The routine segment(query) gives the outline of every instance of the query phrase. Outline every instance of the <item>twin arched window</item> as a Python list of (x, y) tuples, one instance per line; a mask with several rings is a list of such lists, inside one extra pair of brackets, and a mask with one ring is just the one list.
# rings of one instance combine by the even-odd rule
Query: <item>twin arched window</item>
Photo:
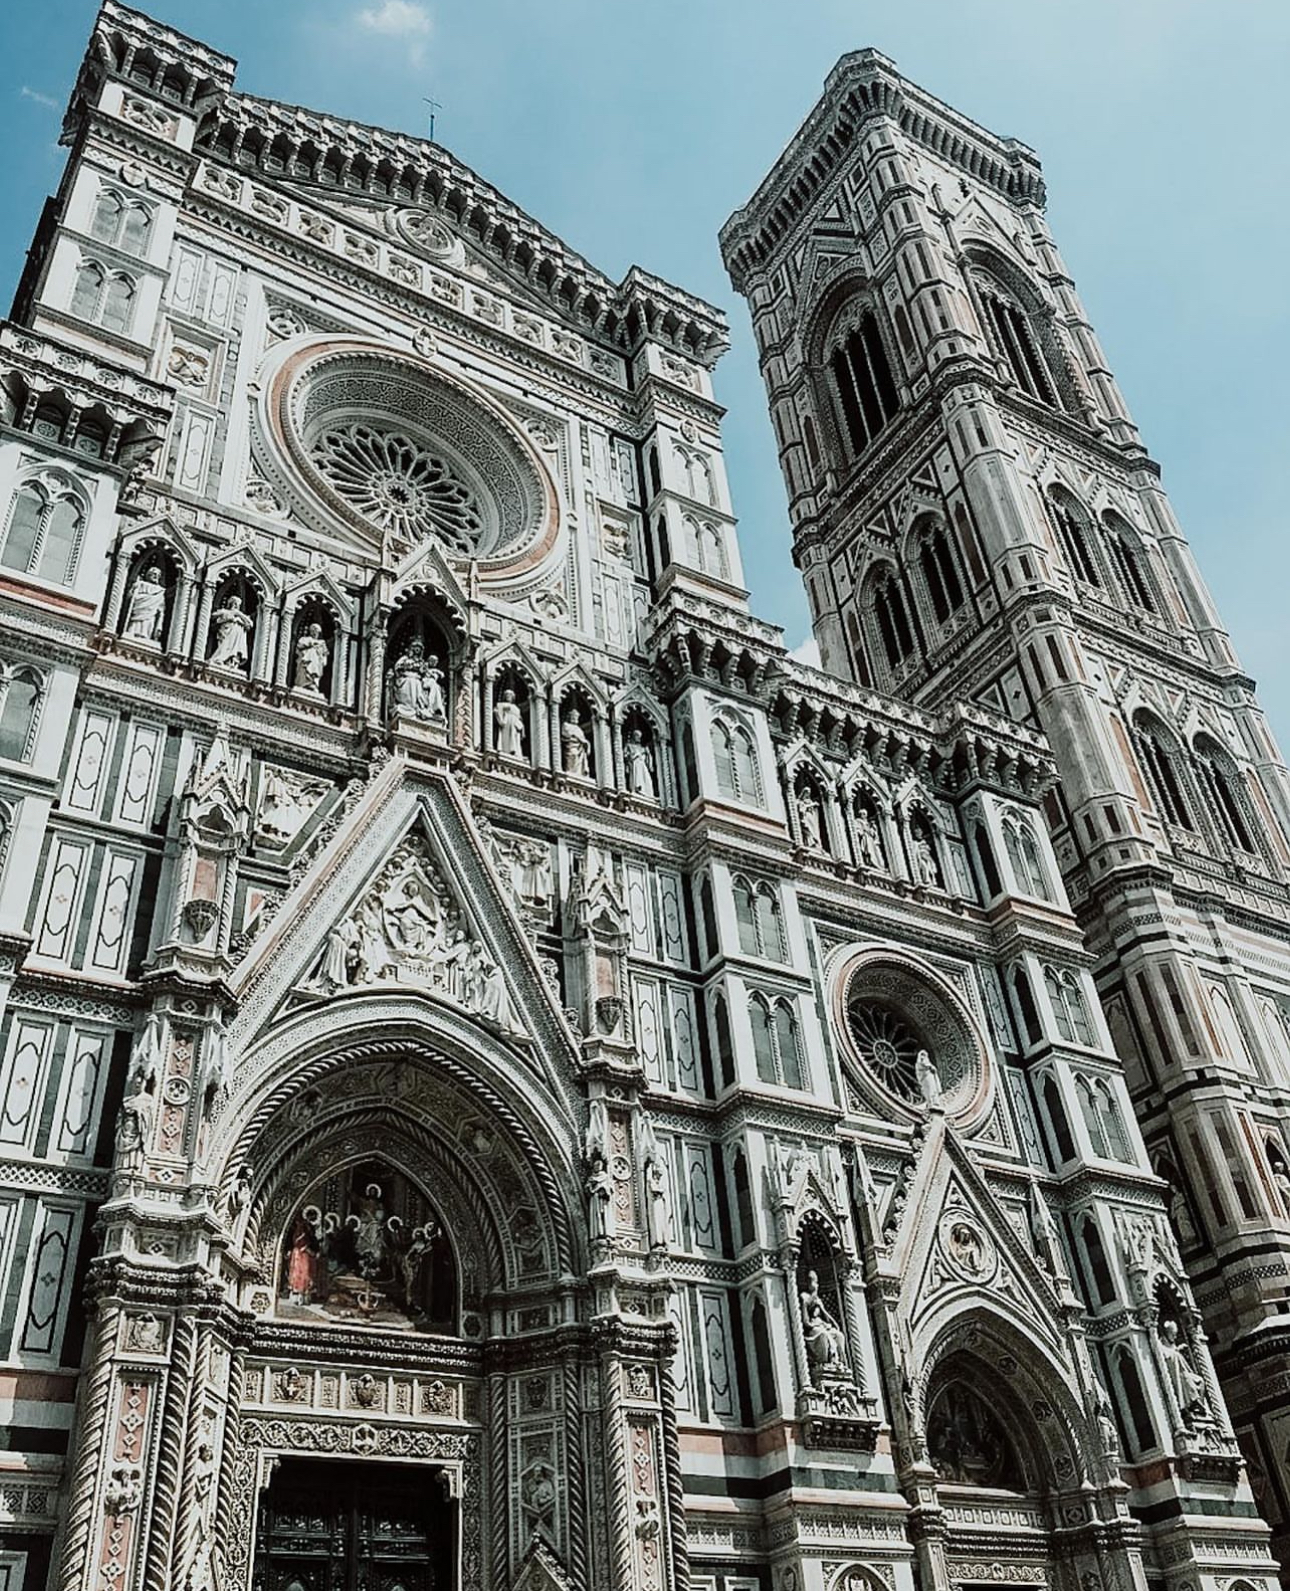
[(780, 908), (773, 886), (765, 882), (753, 883), (745, 877), (737, 877), (732, 881), (741, 952), (783, 962), (786, 953)]
[(830, 361), (842, 422), (840, 429), (849, 442), (853, 456), (860, 456), (899, 410), (899, 398), (875, 316), (866, 309), (856, 326), (833, 352)]
[(121, 271), (109, 271), (96, 260), (82, 261), (76, 272), (70, 308), (70, 312), (79, 319), (100, 325), (106, 330), (127, 335), (131, 326), (136, 295), (136, 284), (130, 276)]
[(153, 217), (151, 208), (140, 200), (128, 198), (112, 189), (102, 189), (98, 195), (91, 220), (91, 235), (97, 240), (135, 254), (142, 254), (146, 248), (151, 230)]
[(1095, 1040), (1084, 997), (1077, 975), (1073, 971), (1046, 966), (1043, 974), (1058, 1033), (1063, 1041), (1092, 1047)]
[(1147, 613), (1159, 614), (1160, 606), (1147, 552), (1135, 531), (1117, 514), (1108, 511), (1103, 517), (1099, 534), (1089, 514), (1074, 496), (1059, 486), (1050, 491), (1047, 501), (1063, 558), (1074, 580), (1093, 587), (1105, 588), (1103, 569), (1096, 550), (1099, 540), (1119, 594), (1131, 606)]
[(44, 679), (36, 670), (25, 665), (9, 665), (0, 660), (0, 760), (25, 761), (30, 756), (33, 746), (41, 701), (44, 693)]
[(85, 521), (85, 510), (81, 498), (64, 482), (54, 476), (30, 481), (20, 486), (13, 503), (0, 552), (0, 563), (3, 567), (61, 584), (67, 584), (73, 576)]
[(708, 521), (701, 522), (687, 516), (685, 524), (691, 557), (696, 568), (720, 579), (728, 579), (729, 571), (722, 534), (718, 527)]
[(771, 1001), (758, 993), (749, 997), (749, 1018), (752, 1031), (754, 1058), (758, 1079), (765, 1083), (800, 1090), (804, 1087), (803, 1061), (797, 1023), (791, 1001), (781, 998)]
[(1005, 845), (1016, 884), (1021, 892), (1041, 900), (1050, 900), (1051, 896), (1038, 842), (1029, 821), (1019, 814), (1010, 813), (1003, 819), (1003, 832)]
[(718, 793), (725, 797), (759, 805), (762, 799), (756, 752), (751, 734), (744, 726), (721, 716), (711, 725), (711, 739)]
[(1127, 1163), (1133, 1159), (1120, 1108), (1109, 1083), (1104, 1080), (1079, 1077), (1076, 1081), (1076, 1089), (1093, 1153), (1096, 1157)]

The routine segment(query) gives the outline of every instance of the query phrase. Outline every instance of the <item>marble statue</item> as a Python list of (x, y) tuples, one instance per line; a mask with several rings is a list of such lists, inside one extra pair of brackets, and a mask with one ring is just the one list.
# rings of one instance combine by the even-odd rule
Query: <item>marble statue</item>
[(223, 607), (216, 609), (211, 618), (211, 627), (215, 637), (215, 643), (209, 658), (210, 665), (246, 672), (249, 665), (249, 638), (255, 621), (244, 611), (242, 598), (234, 592), (228, 596)]
[(1188, 1348), (1182, 1339), (1176, 1321), (1166, 1317), (1159, 1326), (1158, 1341), (1162, 1369), (1182, 1425), (1188, 1429), (1192, 1427), (1197, 1416), (1208, 1412), (1208, 1404), (1204, 1380), (1197, 1372), (1191, 1360)]
[(636, 795), (654, 799), (657, 795), (652, 751), (645, 741), (640, 727), (633, 727), (629, 732), (623, 751), (626, 780), (629, 791)]
[(294, 660), (293, 689), (315, 695), (322, 695), (322, 682), (330, 657), (330, 649), (324, 636), (321, 624), (316, 621), (310, 621), (296, 641)]
[(446, 715), (442, 671), (434, 658), (426, 655), (423, 641), (417, 636), (392, 666), (392, 683), (393, 705), (398, 712), (412, 718), (441, 723)]
[(797, 791), (797, 806), (803, 844), (808, 850), (817, 851), (822, 850), (822, 825), (820, 804), (811, 790), (804, 786)]
[(818, 1273), (812, 1270), (807, 1273), (807, 1285), (800, 1295), (803, 1333), (807, 1354), (813, 1377), (818, 1374), (836, 1374), (846, 1370), (847, 1356), (845, 1333), (826, 1307), (820, 1294)]
[(938, 1107), (942, 1103), (943, 1087), (939, 1071), (934, 1060), (926, 1049), (920, 1049), (915, 1060), (915, 1079), (921, 1096), (925, 1104), (932, 1108)]
[(576, 778), (587, 779), (591, 777), (590, 756), (590, 743), (579, 716), (575, 709), (564, 719), (561, 734), (563, 757), (563, 768), (566, 775)]
[(857, 849), (861, 865), (880, 871), (885, 869), (881, 838), (875, 819), (867, 807), (861, 805), (857, 813)]
[(929, 887), (939, 887), (939, 871), (934, 848), (931, 842), (924, 834), (914, 833), (912, 847), (916, 881), (921, 885)]
[(130, 639), (156, 644), (161, 643), (167, 593), (160, 565), (153, 563), (143, 569), (134, 583), (123, 628), (123, 634)]
[(494, 706), (495, 743), (498, 755), (517, 760), (524, 760), (523, 740), (524, 714), (511, 688), (505, 688)]

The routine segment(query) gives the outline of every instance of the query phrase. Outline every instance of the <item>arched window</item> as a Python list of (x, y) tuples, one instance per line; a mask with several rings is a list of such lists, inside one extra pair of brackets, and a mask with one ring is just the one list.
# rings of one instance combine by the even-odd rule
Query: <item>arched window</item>
[(830, 362), (842, 415), (843, 428), (854, 455), (862, 453), (899, 410), (899, 399), (876, 320), (871, 311), (865, 311), (857, 326), (833, 352)]
[(125, 333), (130, 329), (135, 295), (135, 284), (129, 277), (117, 271), (108, 278), (103, 296), (101, 312), (98, 318), (104, 329), (119, 333)]
[(109, 243), (116, 243), (123, 221), (125, 206), (122, 197), (113, 191), (104, 189), (97, 196), (91, 220), (91, 235), (97, 240)]
[(1092, 1046), (1094, 1039), (1082, 990), (1077, 975), (1068, 969), (1060, 970), (1049, 966), (1044, 968), (1044, 981), (1052, 1006), (1054, 1017), (1060, 1037), (1066, 1042)]
[(743, 954), (754, 955), (760, 954), (754, 904), (754, 894), (751, 884), (743, 878), (735, 878), (733, 889), (740, 947)]
[(0, 662), (0, 758), (15, 761), (25, 761), (31, 753), (43, 687), (42, 677), (34, 670), (21, 665), (11, 667)]
[(870, 601), (877, 623), (888, 665), (895, 668), (915, 651), (915, 639), (911, 616), (902, 578), (894, 570), (884, 569), (871, 585)]
[(754, 903), (757, 933), (761, 955), (782, 962), (786, 955), (781, 912), (776, 894), (770, 886), (763, 884), (756, 890)]
[(1177, 755), (1173, 742), (1156, 720), (1145, 713), (1139, 713), (1133, 720), (1133, 741), (1159, 812), (1164, 821), (1189, 830), (1195, 829), (1184, 794)]
[(1146, 561), (1146, 555), (1134, 534), (1119, 517), (1108, 513), (1103, 520), (1106, 546), (1123, 596), (1133, 605), (1148, 612), (1157, 614), (1158, 610)]
[(720, 1084), (722, 1088), (729, 1086), (735, 1081), (734, 1052), (728, 1010), (724, 997), (720, 994), (715, 996), (714, 1008), (714, 1020)]
[(1057, 1078), (1046, 1072), (1041, 1085), (1041, 1093), (1044, 1111), (1050, 1130), (1056, 1167), (1060, 1167), (1076, 1157), (1075, 1146)]
[(770, 1084), (778, 1083), (778, 1077), (775, 1056), (775, 1042), (770, 1011), (762, 998), (754, 996), (749, 999), (749, 1016), (752, 1032), (754, 1057), (757, 1075), (760, 1081)]
[(126, 200), (121, 194), (105, 188), (98, 194), (91, 220), (91, 235), (96, 239), (135, 254), (142, 253), (146, 246), (151, 228), (153, 216), (149, 206), (137, 199)]
[(756, 752), (748, 731), (741, 725), (719, 718), (710, 726), (718, 792), (723, 796), (756, 804), (760, 804), (760, 786), (757, 774)]
[(81, 263), (76, 272), (70, 306), (70, 313), (77, 318), (87, 321), (96, 321), (103, 293), (106, 274), (100, 265), (93, 261), (86, 261)]
[(783, 1083), (790, 1089), (800, 1090), (804, 1087), (803, 1062), (796, 1019), (789, 1001), (782, 1000), (777, 1003), (774, 1022), (774, 1033)]
[(1042, 900), (1050, 900), (1051, 896), (1036, 836), (1028, 820), (1017, 814), (1010, 814), (1004, 818), (1003, 829), (1005, 844), (1017, 887), (1023, 893)]
[(142, 254), (147, 246), (152, 223), (152, 211), (146, 206), (137, 202), (132, 202), (126, 207), (120, 234), (120, 246), (129, 253)]
[(937, 524), (927, 531), (922, 538), (918, 556), (924, 580), (937, 622), (944, 623), (963, 604), (964, 596), (955, 555), (952, 549), (950, 533), (944, 525)]
[(1108, 1158), (1109, 1151), (1095, 1089), (1089, 1079), (1081, 1077), (1076, 1080), (1076, 1089), (1089, 1138), (1091, 1150), (1094, 1156), (1100, 1159)]
[(973, 847), (976, 855), (987, 900), (992, 899), (1001, 892), (1001, 882), (989, 836), (984, 824), (977, 820), (972, 829)]
[(1128, 1425), (1132, 1440), (1133, 1456), (1138, 1457), (1158, 1445), (1153, 1423), (1136, 1361), (1131, 1348), (1121, 1345), (1113, 1353), (1113, 1366), (1123, 1394), (1123, 1407), (1127, 1409)]
[(1116, 1297), (1115, 1288), (1105, 1249), (1096, 1220), (1089, 1215), (1080, 1224), (1080, 1235), (1087, 1262), (1093, 1298), (1097, 1304), (1105, 1306), (1114, 1302)]
[(1073, 496), (1059, 489), (1054, 489), (1048, 496), (1048, 506), (1056, 528), (1064, 559), (1070, 572), (1075, 579), (1092, 586), (1101, 587), (1102, 583), (1092, 545), (1089, 516)]
[(1197, 738), (1193, 748), (1193, 765), (1199, 786), (1210, 814), (1224, 840), (1234, 848), (1250, 853), (1256, 851), (1251, 836), (1251, 825), (1247, 822), (1240, 776), (1227, 756), (1215, 741), (1203, 735)]
[(1134, 1158), (1118, 1101), (1110, 1084), (1103, 1080), (1096, 1084), (1097, 1103), (1110, 1158), (1125, 1163), (1131, 1162)]
[(753, 1343), (753, 1356), (756, 1370), (759, 1417), (771, 1412), (777, 1407), (777, 1397), (766, 1310), (762, 1299), (759, 1294), (754, 1300), (751, 1307), (751, 1332)]
[(60, 584), (68, 583), (74, 570), (84, 523), (84, 511), (80, 499), (56, 482), (28, 481), (16, 494), (0, 556), (0, 565)]
[(719, 528), (709, 522), (700, 522), (688, 517), (685, 522), (691, 549), (691, 555), (696, 568), (723, 580), (729, 574), (723, 541)]
[(1042, 1027), (1028, 973), (1023, 966), (1018, 965), (1011, 970), (1010, 981), (1016, 1006), (1021, 1019), (1023, 1030), (1029, 1043), (1038, 1043), (1042, 1037)]
[(1051, 347), (1051, 334), (1040, 312), (1027, 312), (1014, 295), (993, 276), (986, 276), (979, 283), (979, 291), (991, 338), (1005, 361), (1017, 387), (1031, 398), (1055, 408), (1065, 407), (1060, 391), (1065, 384), (1055, 378), (1053, 364), (1055, 349)]
[(715, 958), (719, 949), (717, 922), (711, 878), (705, 874), (700, 885), (700, 907), (706, 952), (709, 959)]
[(737, 1239), (740, 1249), (756, 1240), (756, 1225), (747, 1160), (744, 1150), (735, 1151), (733, 1162), (733, 1177), (737, 1223)]

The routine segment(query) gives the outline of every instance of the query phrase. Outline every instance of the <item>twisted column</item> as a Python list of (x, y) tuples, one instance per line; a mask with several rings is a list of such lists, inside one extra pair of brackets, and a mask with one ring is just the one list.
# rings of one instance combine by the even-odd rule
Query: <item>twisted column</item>
[(75, 1429), (75, 1457), (69, 1481), (59, 1580), (60, 1591), (75, 1591), (82, 1583), (90, 1562), (90, 1542), (95, 1509), (98, 1471), (103, 1448), (115, 1366), (113, 1356), (121, 1312), (119, 1304), (101, 1306), (96, 1331), (96, 1357), (91, 1369), (82, 1377)]

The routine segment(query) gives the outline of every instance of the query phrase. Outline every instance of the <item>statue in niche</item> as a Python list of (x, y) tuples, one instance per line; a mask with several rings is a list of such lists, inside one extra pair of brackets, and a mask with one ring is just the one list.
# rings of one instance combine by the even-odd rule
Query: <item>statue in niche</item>
[(1195, 1246), (1199, 1241), (1199, 1237), (1185, 1192), (1180, 1186), (1174, 1185), (1171, 1189), (1169, 1197), (1169, 1209), (1170, 1219), (1182, 1247), (1187, 1248)]
[(299, 1208), (286, 1230), (278, 1311), (288, 1317), (328, 1319), (406, 1330), (451, 1331), (456, 1328), (456, 1268), (450, 1243), (429, 1201), (406, 1177), (373, 1160), (330, 1175)]
[(1158, 1337), (1161, 1365), (1182, 1427), (1193, 1430), (1198, 1417), (1205, 1418), (1210, 1413), (1204, 1380), (1196, 1371), (1187, 1346), (1174, 1319), (1167, 1317), (1160, 1322)]
[(442, 670), (435, 659), (426, 655), (424, 644), (419, 637), (414, 637), (406, 649), (395, 662), (392, 669), (392, 696), (395, 709), (406, 716), (432, 722), (444, 722), (446, 715)]
[(154, 1101), (144, 1081), (140, 1079), (123, 1101), (118, 1122), (116, 1140), (119, 1159), (123, 1169), (137, 1165), (146, 1156), (154, 1119)]
[(628, 789), (633, 794), (651, 799), (657, 798), (653, 757), (649, 745), (645, 742), (642, 730), (634, 726), (629, 732), (624, 747), (624, 763)]
[(664, 1250), (668, 1248), (672, 1236), (669, 1192), (667, 1172), (660, 1154), (656, 1153), (648, 1159), (645, 1171), (647, 1202), (646, 1206), (647, 1232), (651, 1250)]
[(561, 734), (564, 773), (568, 776), (581, 779), (589, 779), (591, 775), (590, 756), (590, 742), (579, 715), (575, 707), (564, 719)]
[(926, 1423), (929, 1456), (942, 1482), (1019, 1491), (1023, 1489), (1022, 1476), (1014, 1453), (997, 1416), (975, 1392), (962, 1382), (952, 1382), (933, 1402)]
[(514, 690), (510, 688), (504, 688), (494, 708), (495, 742), (498, 754), (509, 759), (524, 760), (523, 737), (525, 727), (523, 710), (517, 701)]
[(598, 1155), (592, 1161), (586, 1185), (590, 1234), (594, 1243), (612, 1245), (615, 1229), (613, 1203), (615, 1190), (613, 1177), (604, 1158)]
[(803, 1336), (813, 1381), (818, 1382), (823, 1377), (845, 1374), (847, 1369), (846, 1334), (826, 1306), (820, 1292), (818, 1272), (812, 1269), (807, 1272), (806, 1286), (800, 1294)]
[(249, 667), (249, 638), (255, 621), (244, 610), (242, 598), (235, 592), (226, 597), (225, 603), (212, 614), (211, 625), (215, 640), (209, 659), (211, 665), (245, 673)]
[(322, 681), (330, 659), (330, 650), (320, 622), (311, 621), (304, 628), (296, 642), (294, 658), (293, 688), (304, 693), (317, 696), (322, 696)]
[(806, 849), (817, 852), (823, 850), (822, 837), (822, 816), (819, 802), (809, 786), (804, 785), (797, 791), (797, 808), (803, 844)]
[(921, 1096), (925, 1104), (933, 1110), (941, 1106), (943, 1095), (943, 1086), (938, 1067), (928, 1051), (920, 1048), (915, 1059), (915, 1079)]
[(935, 888), (940, 886), (940, 872), (933, 844), (925, 833), (915, 830), (912, 840), (913, 863), (916, 882), (922, 886)]
[(880, 833), (873, 815), (867, 806), (861, 805), (857, 812), (857, 848), (861, 865), (879, 871), (885, 870), (885, 864)]
[(164, 581), (162, 567), (156, 563), (150, 563), (141, 571), (132, 588), (122, 633), (127, 638), (153, 644), (161, 644), (165, 613), (167, 591)]

